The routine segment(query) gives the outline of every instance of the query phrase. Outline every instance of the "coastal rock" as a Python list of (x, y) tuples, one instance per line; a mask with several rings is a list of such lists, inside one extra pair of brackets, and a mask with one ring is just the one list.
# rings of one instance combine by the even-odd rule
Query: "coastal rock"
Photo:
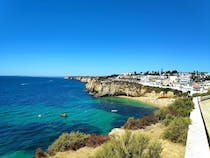
[(106, 96), (116, 96), (120, 95), (133, 96), (139, 96), (143, 93), (145, 92), (141, 90), (141, 88), (142, 86), (138, 84), (131, 84), (126, 82), (114, 81), (106, 80), (94, 79), (87, 82), (86, 87), (87, 91), (91, 93), (92, 94), (97, 97)]
[(41, 148), (38, 148), (36, 151), (34, 156), (32, 157), (35, 158), (47, 158), (49, 157), (45, 154)]
[(163, 88), (146, 86), (142, 85), (138, 83), (122, 81), (117, 81), (113, 79), (115, 78), (108, 76), (99, 77), (83, 76), (78, 76), (73, 78), (79, 80), (82, 82), (86, 82), (86, 90), (92, 95), (96, 97), (111, 96), (122, 96), (139, 97), (146, 96), (144, 97), (161, 98), (174, 98), (175, 96), (179, 96), (183, 95), (181, 91), (171, 89), (167, 88)]
[(122, 95), (126, 96), (137, 97), (143, 96), (160, 98), (161, 97), (168, 98), (172, 98), (176, 96), (174, 93), (174, 90), (169, 91), (171, 90), (170, 89), (162, 91), (162, 89), (155, 87), (151, 88), (153, 87), (144, 86), (140, 84), (127, 82), (119, 81), (104, 80), (93, 78), (95, 79), (89, 79), (86, 85), (86, 89), (88, 92), (96, 97), (109, 96), (118, 96)]

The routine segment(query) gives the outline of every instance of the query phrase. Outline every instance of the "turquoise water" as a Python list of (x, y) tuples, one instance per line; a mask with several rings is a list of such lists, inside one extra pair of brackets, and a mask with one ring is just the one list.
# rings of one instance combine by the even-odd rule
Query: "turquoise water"
[[(113, 127), (121, 127), (128, 118), (129, 117), (134, 117), (138, 118), (150, 114), (155, 108), (149, 105), (143, 104), (125, 99), (112, 97), (100, 98), (94, 98), (85, 92), (85, 84), (75, 80), (65, 80), (61, 78), (10, 77), (0, 77), (0, 157), (7, 158), (27, 158), (32, 156), (36, 148), (40, 147), (46, 149), (62, 132), (81, 131), (87, 133), (107, 134)], [(63, 118), (58, 115), (64, 112), (68, 114), (68, 118)], [(118, 113), (112, 113), (111, 109), (117, 109)]]

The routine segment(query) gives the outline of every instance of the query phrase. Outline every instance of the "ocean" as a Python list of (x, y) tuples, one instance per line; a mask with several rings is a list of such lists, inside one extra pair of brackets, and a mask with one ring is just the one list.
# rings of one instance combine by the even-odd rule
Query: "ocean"
[[(140, 118), (153, 112), (156, 108), (152, 106), (122, 98), (112, 97), (94, 98), (85, 91), (85, 83), (75, 80), (64, 80), (63, 78), (37, 77), (12, 77), (2, 76), (0, 79), (0, 158), (31, 158), (38, 146), (45, 150), (63, 132), (79, 131), (91, 134), (91, 133), (102, 134), (108, 134), (112, 128), (121, 127), (126, 121), (130, 117)], [(64, 112), (67, 113), (69, 117), (64, 118), (59, 115)], [(111, 110), (119, 110), (115, 113), (111, 112)]]

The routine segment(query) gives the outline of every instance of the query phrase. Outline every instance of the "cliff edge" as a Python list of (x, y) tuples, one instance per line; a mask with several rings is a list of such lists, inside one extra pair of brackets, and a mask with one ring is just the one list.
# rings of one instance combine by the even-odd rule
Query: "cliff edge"
[(177, 96), (183, 96), (183, 93), (180, 91), (167, 88), (163, 88), (146, 86), (136, 83), (132, 82), (120, 81), (115, 80), (111, 77), (76, 77), (73, 79), (77, 79), (81, 81), (82, 82), (86, 82), (86, 90), (92, 95), (96, 97), (111, 96), (121, 96), (140, 97), (144, 96), (148, 97), (165, 98), (173, 98)]

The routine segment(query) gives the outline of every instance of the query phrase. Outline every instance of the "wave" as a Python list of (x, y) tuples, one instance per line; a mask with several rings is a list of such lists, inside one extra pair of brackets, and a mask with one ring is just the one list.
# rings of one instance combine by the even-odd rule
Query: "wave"
[(22, 86), (29, 85), (29, 83), (21, 83), (20, 85)]

